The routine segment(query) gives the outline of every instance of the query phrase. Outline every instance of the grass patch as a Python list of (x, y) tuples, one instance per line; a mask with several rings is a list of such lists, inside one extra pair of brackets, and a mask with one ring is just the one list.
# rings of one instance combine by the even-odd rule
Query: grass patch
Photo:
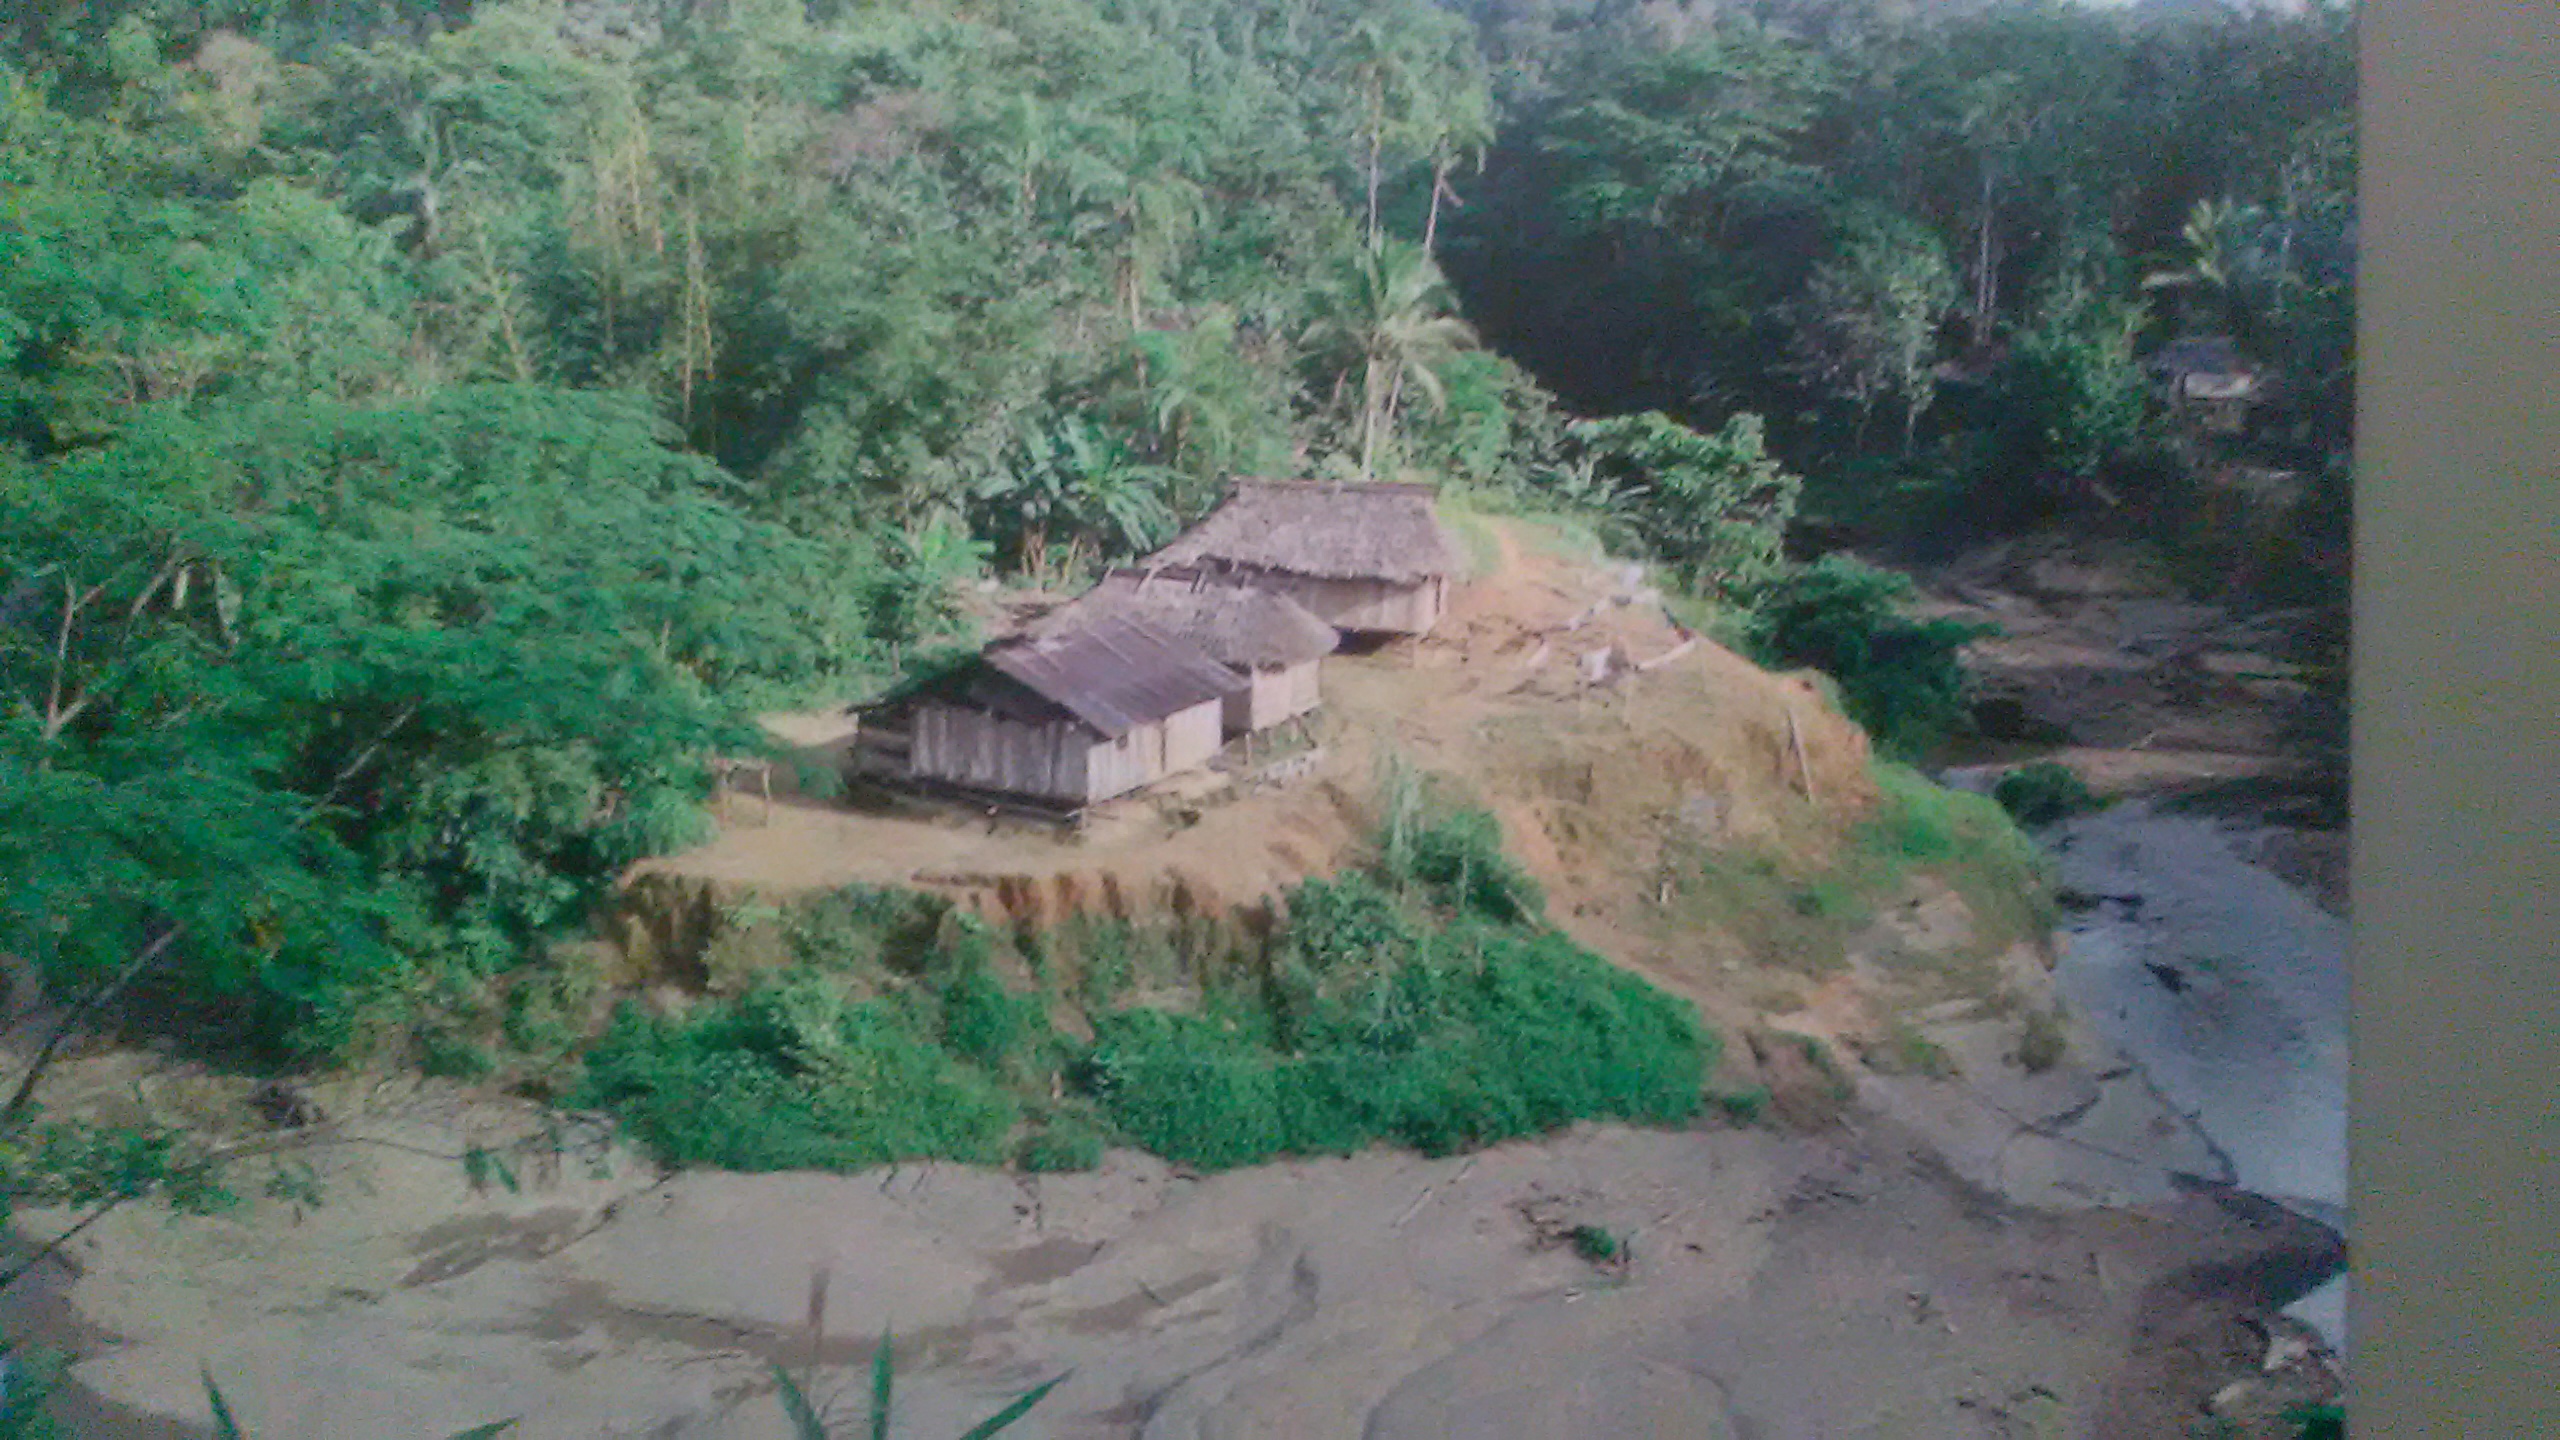
[(1767, 1114), (1772, 1098), (1770, 1089), (1765, 1084), (1745, 1091), (1713, 1093), (1709, 1097), (1709, 1103), (1731, 1123), (1744, 1126), (1759, 1123)]
[(1993, 799), (2021, 826), (2042, 826), (2097, 808), (2102, 804), (2073, 770), (2057, 762), (2043, 761), (2012, 769), (2000, 776), (1993, 789)]
[(614, 1112), (668, 1165), (750, 1171), (859, 1168), (906, 1159), (998, 1160), (1018, 1112), (1018, 1104), (991, 1079), (937, 1043), (905, 1008), (886, 1001), (854, 1002), (819, 976), (803, 974), (762, 986), (735, 1001), (711, 1001), (678, 1018), (653, 1017), (628, 1004), (593, 1053), (574, 1104)]
[(1871, 1066), (1896, 1074), (1915, 1074), (1932, 1080), (1950, 1078), (1958, 1073), (1958, 1066), (1946, 1050), (1907, 1021), (1895, 1020), (1889, 1024), (1881, 1043), (1868, 1057)]
[(1714, 598), (1687, 592), (1669, 591), (1664, 595), (1664, 608), (1676, 623), (1726, 649), (1739, 653), (1748, 653), (1757, 638), (1754, 619), (1747, 609)]
[(1461, 509), (1443, 508), (1443, 517), (1465, 551), (1470, 578), (1484, 578), (1498, 573), (1501, 569), (1503, 552), (1500, 541), (1484, 518)]
[(1347, 1154), (1385, 1140), (1435, 1155), (1547, 1131), (1586, 1117), (1672, 1125), (1696, 1112), (1712, 1044), (1690, 1008), (1548, 931), (1525, 932), (1473, 922), (1434, 927), (1364, 878), (1302, 886), (1292, 902), (1291, 950), (1264, 995), (1228, 995), (1199, 1017), (1133, 1008), (1099, 1019), (1087, 1082), (1124, 1134), (1162, 1156), (1211, 1170), (1293, 1154)]
[(1017, 1148), (1015, 1162), (1020, 1169), (1034, 1173), (1084, 1172), (1100, 1167), (1109, 1142), (1102, 1126), (1088, 1119), (1055, 1120), (1028, 1135)]
[(1955, 891), (1973, 917), (1976, 936), (1971, 955), (1931, 958), (1930, 964), (1959, 969), (2051, 928), (2057, 918), (2048, 860), (1993, 800), (1937, 786), (1903, 765), (1879, 763), (1874, 772), (1880, 803), (1824, 864), (1808, 864), (1767, 852), (1729, 852), (1692, 841), (1673, 849), (1667, 862), (1674, 897), (1665, 917), (1675, 928), (1719, 930), (1733, 936), (1757, 962), (1819, 981), (1843, 968), (1848, 940), (1883, 907), (1907, 895), (1916, 876), (1932, 877)]
[(1799, 1034), (1790, 1037), (1796, 1042), (1803, 1057), (1826, 1081), (1834, 1098), (1845, 1100), (1855, 1095), (1855, 1087), (1847, 1072), (1834, 1056), (1830, 1048), (1815, 1036)]

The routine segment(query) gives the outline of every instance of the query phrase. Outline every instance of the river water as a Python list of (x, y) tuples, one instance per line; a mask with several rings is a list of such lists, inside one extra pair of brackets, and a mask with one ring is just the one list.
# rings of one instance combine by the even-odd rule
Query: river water
[[(2186, 1113), (2229, 1159), (2240, 1187), (2278, 1201), (2334, 1228), (2343, 1228), (2347, 1169), (2347, 922), (2315, 905), (2303, 892), (2245, 858), (2230, 825), (2200, 816), (2164, 813), (2146, 801), (2131, 800), (2051, 828), (2042, 838), (2057, 860), (2062, 885), (2097, 902), (2071, 916), (2055, 978), (2064, 996), (2092, 1026), (2138, 1063), (2169, 1102)], [(2342, 1352), (2345, 1344), (2345, 1278), (2340, 1276), (2289, 1309)]]

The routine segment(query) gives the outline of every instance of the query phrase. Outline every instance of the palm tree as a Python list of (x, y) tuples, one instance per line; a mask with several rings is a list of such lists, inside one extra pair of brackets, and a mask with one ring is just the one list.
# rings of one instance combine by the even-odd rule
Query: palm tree
[(1389, 129), (1409, 110), (1413, 73), (1405, 40), (1386, 19), (1372, 13), (1354, 23), (1345, 39), (1345, 60), (1361, 106), (1361, 137), (1366, 147), (1366, 238), (1373, 247), (1381, 238), (1379, 198), (1385, 145)]
[(1460, 162), (1472, 159), (1480, 173), (1486, 151), (1496, 138), (1493, 103), (1489, 82), (1471, 36), (1450, 49), (1433, 72), (1423, 105), (1411, 124), (1431, 167), (1431, 185), (1422, 240), (1424, 254), (1433, 255), (1442, 202), (1457, 201), (1448, 180)]
[(1334, 286), (1328, 313), (1309, 328), (1308, 344), (1346, 359), (1345, 381), (1355, 369), (1361, 383), (1360, 474), (1373, 479), (1380, 449), (1389, 438), (1408, 383), (1436, 410), (1446, 403), (1440, 369), (1477, 340), (1470, 327), (1452, 313), (1455, 299), (1439, 267), (1417, 245), (1388, 239), (1356, 254)]
[(1147, 297), (1156, 279), (1168, 271), (1207, 216), (1207, 194), (1186, 172), (1196, 159), (1196, 142), (1183, 127), (1163, 121), (1116, 115), (1104, 118), (1087, 132), (1086, 143), (1065, 158), (1063, 169), (1076, 200), (1100, 209), (1098, 231), (1119, 251), (1113, 274), (1116, 298), (1134, 332), (1143, 329)]
[(1257, 391), (1253, 368), (1237, 354), (1237, 317), (1230, 308), (1210, 305), (1185, 329), (1150, 329), (1133, 336), (1128, 347), (1122, 406), (1135, 411), (1136, 427), (1151, 437), (1154, 456), (1187, 475), (1205, 476), (1235, 469), (1253, 448), (1270, 408)]

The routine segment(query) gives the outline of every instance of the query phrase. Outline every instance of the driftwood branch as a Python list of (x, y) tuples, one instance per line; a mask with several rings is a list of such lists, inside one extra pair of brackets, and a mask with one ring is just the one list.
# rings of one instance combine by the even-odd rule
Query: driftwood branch
[(33, 1102), (34, 1091), (59, 1049), (85, 1015), (122, 992), (167, 951), (183, 932), (184, 926), (173, 924), (147, 945), (140, 949), (110, 981), (94, 990), (68, 1009), (59, 1019), (29, 1065), (5, 1107), (0, 1107), (0, 1123), (13, 1123), (23, 1118)]
[(405, 709), (361, 751), (343, 767), (333, 779), (329, 788), (314, 806), (295, 822), (294, 828), (299, 829), (336, 801), (346, 785), (377, 757), (387, 743), (413, 720), (423, 707), (423, 702), (414, 702)]
[(0, 1291), (4, 1291), (45, 1262), (57, 1255), (74, 1240), (128, 1202), (131, 1197), (117, 1196), (107, 1200), (62, 1234), (6, 1270), (0, 1272)]

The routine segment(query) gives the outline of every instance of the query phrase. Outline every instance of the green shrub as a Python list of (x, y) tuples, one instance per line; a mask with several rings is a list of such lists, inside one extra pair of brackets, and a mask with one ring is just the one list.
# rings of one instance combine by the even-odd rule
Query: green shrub
[(918, 1032), (900, 1008), (881, 1002), (852, 1003), (823, 983), (800, 977), (767, 984), (734, 1002), (708, 1002), (680, 1019), (656, 1019), (627, 1004), (594, 1052), (573, 1103), (614, 1113), (667, 1164), (749, 1171), (858, 1168), (903, 1159), (996, 1160), (1018, 1112), (1014, 1099)]
[(1755, 659), (1774, 668), (1813, 667), (1838, 680), (1846, 712), (1873, 736), (1881, 750), (1900, 757), (1920, 756), (1966, 725), (1966, 677), (1958, 655), (1965, 644), (1997, 632), (1992, 626), (1947, 619), (1913, 619), (1902, 612), (1916, 592), (1908, 578), (1835, 554), (1787, 571), (1752, 591), (1751, 647)]
[(53, 1394), (61, 1388), (70, 1357), (58, 1351), (26, 1347), (13, 1342), (0, 1342), (0, 1440), (56, 1440), (65, 1433), (48, 1408)]
[(2042, 826), (2098, 807), (2100, 803), (2073, 769), (2054, 761), (2041, 761), (2005, 772), (1994, 785), (1993, 799), (2021, 825)]
[(961, 1060), (990, 1071), (1003, 1072), (1030, 1041), (1048, 1034), (1036, 1000), (1012, 995), (983, 961), (964, 965), (940, 989), (942, 1042)]
[[(1283, 927), (1270, 946), (1239, 949), (1229, 928), (1081, 920), (1017, 942), (1045, 970), (1073, 966), (1094, 1039), (1074, 1046), (1049, 1028), (1046, 994), (1014, 995), (1000, 976), (996, 934), (945, 907), (872, 891), (842, 891), (778, 920), (805, 963), (732, 999), (711, 999), (679, 1019), (656, 1019), (627, 1006), (590, 1054), (572, 1101), (613, 1112), (667, 1162), (738, 1169), (851, 1168), (907, 1157), (994, 1159), (1026, 1111), (1032, 1121), (1009, 1152), (1026, 1170), (1089, 1169), (1114, 1133), (1178, 1163), (1221, 1169), (1287, 1155), (1340, 1154), (1387, 1142), (1437, 1154), (1549, 1130), (1585, 1117), (1672, 1124), (1695, 1114), (1714, 1045), (1690, 1006), (1605, 963), (1541, 924), (1538, 890), (1501, 849), (1499, 824), (1486, 811), (1444, 804), (1409, 771), (1375, 870), (1304, 882), (1288, 897)], [(1132, 1003), (1131, 995), (1176, 983), (1197, 988), (1192, 1009)]]
[(1595, 1264), (1612, 1264), (1626, 1254), (1626, 1243), (1610, 1231), (1597, 1225), (1584, 1224), (1575, 1227), (1568, 1237), (1576, 1253), (1582, 1258)]
[(1418, 892), (1445, 911), (1471, 912), (1496, 922), (1532, 924), (1543, 916), (1543, 896), (1536, 882), (1505, 852), (1500, 822), (1491, 812), (1457, 794), (1446, 781), (1426, 775), (1392, 755), (1380, 766), (1375, 879), (1394, 890)]
[(1945, 1079), (1957, 1074), (1957, 1065), (1945, 1049), (1906, 1021), (1895, 1021), (1888, 1028), (1883, 1054), (1891, 1073), (1916, 1074), (1929, 1079)]
[(559, 1057), (574, 1049), (585, 1038), (592, 1004), (602, 980), (590, 955), (569, 947), (559, 947), (546, 964), (519, 971), (508, 991), (502, 1026), (506, 1044), (518, 1054), (543, 1059)]
[(794, 957), (801, 964), (828, 970), (918, 972), (936, 950), (950, 906), (948, 900), (920, 891), (857, 884), (795, 903), (784, 919), (784, 929)]
[(1040, 948), (1049, 967), (1065, 961), (1074, 974), (1073, 997), (1088, 1011), (1101, 1011), (1121, 1003), (1141, 988), (1175, 983), (1188, 978), (1186, 960), (1202, 960), (1201, 949), (1182, 921), (1162, 918), (1145, 922), (1077, 916), (1042, 937)]
[(1497, 922), (1530, 923), (1542, 917), (1544, 901), (1539, 886), (1504, 850), (1499, 821), (1488, 811), (1471, 807), (1450, 810), (1418, 828), (1411, 839), (1408, 878), (1426, 888), (1437, 902), (1453, 910), (1468, 910)]
[(1389, 893), (1364, 876), (1353, 874), (1334, 880), (1311, 879), (1288, 895), (1285, 949), (1319, 977), (1399, 969), (1418, 956), (1423, 937), (1415, 920)]
[(1685, 588), (1702, 591), (1745, 591), (1783, 567), (1783, 534), (1797, 507), (1802, 480), (1766, 452), (1761, 417), (1737, 413), (1716, 433), (1696, 432), (1658, 411), (1577, 422), (1566, 431), (1585, 480), (1576, 483), (1598, 509), (1606, 537), (1654, 559)]
[(1093, 1170), (1102, 1163), (1107, 1147), (1103, 1132), (1090, 1124), (1070, 1119), (1056, 1120), (1027, 1136), (1016, 1151), (1016, 1162), (1022, 1170), (1037, 1173), (1079, 1172)]
[[(1342, 1154), (1387, 1141), (1438, 1154), (1544, 1132), (1585, 1117), (1672, 1124), (1695, 1114), (1712, 1045), (1690, 1005), (1644, 984), (1555, 934), (1466, 923), (1431, 932), (1381, 906), (1384, 894), (1356, 879), (1309, 883), (1291, 900), (1292, 944), (1306, 961), (1274, 1004), (1269, 1041), (1234, 1019), (1132, 1009), (1102, 1018), (1081, 1076), (1123, 1132), (1156, 1154), (1212, 1170), (1291, 1154)], [(1367, 950), (1345, 944), (1356, 933), (1389, 942)]]
[(425, 1032), (420, 1037), (419, 1064), (426, 1074), (468, 1083), (488, 1078), (499, 1069), (499, 1062), (490, 1047), (466, 1036), (439, 1029)]
[(2333, 1404), (2320, 1404), (2297, 1407), (2286, 1412), (2284, 1420), (2294, 1426), (2298, 1440), (2345, 1440), (2345, 1413), (2343, 1407)]

